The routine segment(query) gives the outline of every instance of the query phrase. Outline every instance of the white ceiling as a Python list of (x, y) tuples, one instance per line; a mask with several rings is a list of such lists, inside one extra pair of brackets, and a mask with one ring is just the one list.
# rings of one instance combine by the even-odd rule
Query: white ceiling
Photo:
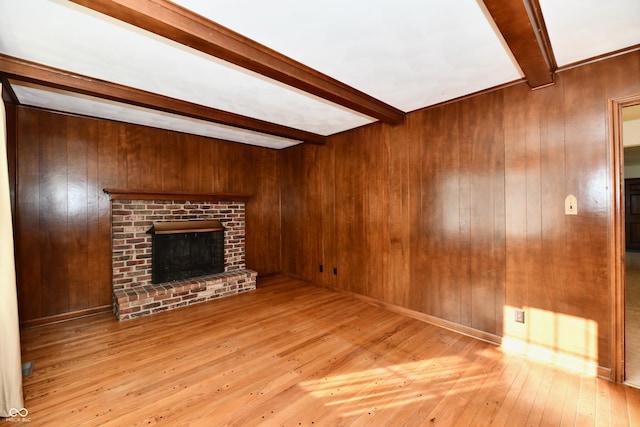
[[(480, 0), (324, 0), (320, 2), (285, 0), (175, 0), (174, 2), (395, 107), (407, 112), (520, 79), (523, 75)], [(117, 20), (63, 0), (0, 0), (0, 53), (108, 81), (322, 135), (330, 135), (370, 123), (376, 120), (271, 80)], [(640, 43), (640, 0), (539, 0), (559, 67)], [(301, 142), (177, 116), (152, 110), (12, 81), (12, 86), (21, 104), (170, 129), (238, 142), (276, 148), (281, 148)]]
[(557, 63), (560, 67), (628, 47), (640, 44), (640, 0), (539, 0)]

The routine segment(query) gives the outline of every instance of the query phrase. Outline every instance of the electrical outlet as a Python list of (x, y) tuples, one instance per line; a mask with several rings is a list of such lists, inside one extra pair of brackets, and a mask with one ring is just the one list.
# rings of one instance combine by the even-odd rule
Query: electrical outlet
[(519, 310), (517, 309), (513, 312), (515, 312), (515, 322), (522, 323), (524, 324), (525, 322), (525, 313), (523, 310)]

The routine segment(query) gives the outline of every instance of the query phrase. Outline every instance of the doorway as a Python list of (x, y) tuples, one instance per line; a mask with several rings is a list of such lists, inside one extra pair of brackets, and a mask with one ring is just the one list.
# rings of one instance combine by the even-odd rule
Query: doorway
[(613, 187), (613, 204), (614, 208), (612, 242), (613, 246), (612, 255), (612, 294), (614, 310), (614, 321), (612, 327), (614, 365), (613, 370), (613, 379), (640, 388), (640, 95), (611, 102), (612, 155)]
[(622, 107), (622, 140), (624, 159), (624, 164), (625, 226), (625, 350), (625, 382), (636, 387), (640, 387), (640, 104)]

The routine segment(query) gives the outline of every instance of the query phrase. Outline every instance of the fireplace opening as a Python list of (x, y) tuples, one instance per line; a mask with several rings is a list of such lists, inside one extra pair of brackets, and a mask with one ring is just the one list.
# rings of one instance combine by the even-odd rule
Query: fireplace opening
[(219, 220), (209, 221), (184, 221), (156, 222), (149, 231), (152, 235), (152, 284), (161, 283), (220, 273), (225, 272), (224, 253), (224, 228)]

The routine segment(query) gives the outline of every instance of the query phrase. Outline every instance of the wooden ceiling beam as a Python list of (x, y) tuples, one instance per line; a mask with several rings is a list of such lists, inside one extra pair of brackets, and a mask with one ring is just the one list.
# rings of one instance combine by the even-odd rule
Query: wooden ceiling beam
[(488, 11), (503, 37), (524, 74), (528, 84), (533, 89), (553, 84), (553, 74), (557, 68), (538, 2), (537, 0), (483, 0)]
[(389, 124), (398, 124), (404, 122), (405, 116), (404, 112), (341, 82), (275, 51), (227, 28), (167, 0), (70, 0), (75, 3), (169, 39), (306, 92), (374, 118)]
[(29, 82), (45, 86), (102, 98), (165, 112), (258, 132), (316, 144), (324, 144), (326, 138), (321, 135), (268, 122), (216, 109), (110, 82), (31, 62), (6, 55), (0, 53), (0, 75), (17, 80)]

